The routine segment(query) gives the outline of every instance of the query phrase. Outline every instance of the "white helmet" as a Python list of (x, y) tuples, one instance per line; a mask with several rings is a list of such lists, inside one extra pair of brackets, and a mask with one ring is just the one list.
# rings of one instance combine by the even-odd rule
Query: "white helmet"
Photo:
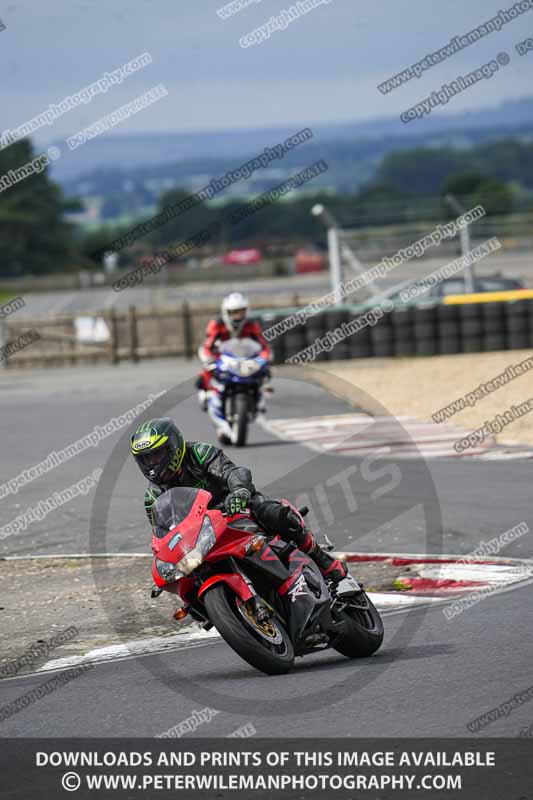
[(221, 308), (222, 318), (229, 331), (234, 335), (238, 335), (246, 320), (249, 304), (247, 298), (238, 292), (233, 292), (224, 298)]

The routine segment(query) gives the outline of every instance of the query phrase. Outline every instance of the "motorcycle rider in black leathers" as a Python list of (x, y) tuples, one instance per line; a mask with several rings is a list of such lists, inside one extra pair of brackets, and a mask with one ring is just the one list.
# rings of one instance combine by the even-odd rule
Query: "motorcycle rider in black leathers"
[(157, 418), (141, 424), (131, 438), (131, 451), (144, 476), (149, 480), (144, 499), (145, 510), (152, 525), (152, 505), (165, 490), (180, 486), (207, 489), (212, 495), (210, 509), (222, 503), (227, 514), (242, 513), (248, 506), (255, 519), (269, 535), (279, 534), (285, 541), (292, 541), (315, 562), (326, 579), (336, 583), (347, 576), (347, 569), (343, 562), (328, 555), (316, 542), (311, 532), (303, 526), (299, 517), (290, 507), (273, 500), (258, 492), (253, 484), (251, 472), (247, 467), (236, 466), (221, 449), (209, 443), (185, 441), (180, 431), (170, 418)]

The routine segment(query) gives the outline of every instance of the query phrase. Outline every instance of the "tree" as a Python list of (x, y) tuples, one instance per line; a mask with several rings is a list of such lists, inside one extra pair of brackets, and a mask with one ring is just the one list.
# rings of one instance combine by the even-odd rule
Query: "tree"
[(16, 180), (13, 172), (36, 158), (31, 142), (26, 138), (0, 151), (0, 276), (7, 277), (67, 270), (72, 268), (75, 252), (72, 228), (63, 220), (63, 212), (75, 208), (73, 204), (66, 201), (59, 187), (49, 179), (46, 166), (40, 173), (33, 173), (10, 185), (9, 180)]
[(359, 227), (370, 225), (397, 224), (405, 221), (405, 216), (408, 206), (409, 192), (401, 191), (389, 184), (383, 183), (372, 183), (361, 188), (357, 195), (353, 206), (354, 226)]
[[(84, 258), (84, 267), (89, 268), (102, 268), (102, 259), (100, 255), (96, 258), (95, 254), (100, 254), (107, 250), (110, 242), (112, 242), (128, 231), (132, 226), (119, 226), (106, 224), (87, 232), (80, 233), (78, 245), (81, 254)], [(120, 262), (126, 264), (131, 260), (126, 257), (128, 251), (120, 254)]]
[[(207, 227), (213, 222), (220, 218), (220, 210), (217, 210), (201, 201), (185, 211), (179, 211), (172, 217), (147, 237), (147, 241), (155, 245), (164, 245), (181, 241), (193, 236)], [(165, 193), (161, 196), (156, 214), (162, 214), (166, 209), (176, 206), (191, 196), (192, 192), (179, 188)]]
[(472, 208), (479, 205), (483, 206), (488, 215), (507, 215), (514, 209), (515, 195), (512, 187), (495, 178), (485, 177), (476, 172), (464, 172), (450, 175), (442, 187), (442, 195), (444, 199), (449, 193), (458, 198), (465, 207)]
[(455, 150), (448, 148), (421, 148), (409, 150), (402, 150), (390, 153), (384, 158), (377, 172), (377, 182), (390, 185), (399, 191), (429, 195), (437, 195), (443, 183), (449, 174), (463, 169), (468, 157), (465, 151)]

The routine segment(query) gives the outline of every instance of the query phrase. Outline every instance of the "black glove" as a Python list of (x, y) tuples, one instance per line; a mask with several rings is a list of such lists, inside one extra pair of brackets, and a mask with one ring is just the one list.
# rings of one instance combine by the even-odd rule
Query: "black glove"
[(229, 493), (224, 502), (225, 510), (227, 514), (233, 515), (239, 513), (244, 512), (248, 506), (251, 496), (251, 492), (243, 487)]
[(284, 505), (280, 513), (280, 523), (279, 521), (280, 529), (287, 535), (295, 535), (302, 532), (303, 526), (299, 516), (294, 512), (290, 506)]

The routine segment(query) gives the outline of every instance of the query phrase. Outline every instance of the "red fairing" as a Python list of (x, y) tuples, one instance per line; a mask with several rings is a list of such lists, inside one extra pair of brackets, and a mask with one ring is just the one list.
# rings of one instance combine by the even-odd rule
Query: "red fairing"
[[(154, 556), (164, 562), (177, 563), (194, 547), (209, 503), (212, 497), (210, 492), (203, 490), (198, 490), (196, 499), (187, 517), (174, 529), (170, 530), (164, 538), (159, 538), (152, 534), (152, 549)], [(221, 512), (216, 510), (209, 510), (209, 516), (217, 539), (226, 526), (224, 518)], [(161, 578), (155, 567), (155, 558), (152, 567), (152, 575), (157, 586), (166, 590), (167, 586), (173, 586)], [(167, 546), (178, 529), (182, 537), (181, 541), (171, 550)], [(171, 588), (171, 592), (176, 590)]]
[(285, 595), (300, 575), (305, 564), (310, 563), (310, 559), (303, 553), (297, 550), (289, 556), (289, 563), (291, 571), (290, 577), (278, 588), (278, 592), (281, 596)]
[[(236, 528), (232, 528), (232, 523), (240, 519), (251, 519), (250, 513), (234, 515), (225, 519), (225, 525), (217, 530), (217, 541), (215, 546), (206, 557), (205, 562), (216, 562), (227, 556), (245, 557), (246, 553), (246, 548), (250, 541), (257, 535), (257, 531), (248, 531), (244, 529)], [(212, 518), (212, 511), (209, 516)]]
[[(186, 519), (182, 521), (176, 529), (170, 530), (164, 538), (159, 538), (154, 535), (152, 537), (152, 551), (160, 560), (175, 563), (188, 553), (194, 547), (209, 503), (212, 497), (211, 493), (205, 490), (199, 490), (196, 499)], [(217, 510), (209, 510), (209, 516), (217, 538), (224, 529), (226, 524), (222, 513)], [(178, 528), (183, 539), (171, 550), (168, 549), (168, 544)]]
[[(253, 524), (253, 530), (247, 530), (231, 527), (232, 523), (243, 520), (250, 520), (250, 514), (238, 514), (227, 519), (219, 509), (206, 509), (213, 495), (204, 490), (199, 490), (196, 499), (186, 519), (182, 520), (178, 526), (170, 531), (162, 539), (152, 536), (152, 549), (156, 558), (169, 563), (177, 563), (195, 547), (206, 510), (215, 534), (215, 544), (205, 557), (204, 562), (214, 564), (229, 556), (240, 558), (245, 557), (248, 543), (257, 535), (257, 526)], [(187, 594), (194, 588), (195, 579), (191, 577), (183, 577), (168, 584), (159, 574), (154, 560), (152, 567), (152, 574), (155, 584), (166, 591), (180, 595), (183, 600), (187, 601)], [(226, 581), (241, 598), (248, 599), (252, 594), (240, 576), (231, 574), (232, 581)], [(170, 550), (168, 546), (177, 531), (181, 534), (181, 540)]]
[(154, 560), (152, 563), (152, 575), (156, 584), (167, 592), (179, 596), (183, 602), (187, 604), (190, 601), (188, 595), (190, 591), (194, 589), (195, 583), (194, 578), (188, 577), (182, 577), (177, 580), (170, 583), (164, 583), (157, 573)]
[(278, 589), (278, 593), (282, 596), (286, 594), (290, 588), (295, 582), (300, 575), (302, 570), (302, 565), (297, 568), (297, 569)]
[(193, 590), (195, 585), (195, 579), (190, 577), (184, 577), (177, 581), (177, 592), (181, 598), (186, 604), (190, 601), (188, 596), (189, 592)]
[(244, 602), (254, 596), (248, 585), (240, 575), (233, 573), (223, 573), (210, 577), (202, 586), (198, 593), (199, 600), (209, 588), (218, 583), (223, 582), (227, 584)]
[(262, 561), (279, 561), (278, 556), (273, 552), (271, 548), (267, 545), (262, 551), (260, 556)]
[(155, 557), (152, 563), (152, 577), (156, 585), (160, 588), (172, 584), (166, 584), (163, 580), (159, 575), (156, 568)]
[[(209, 358), (215, 359), (216, 355), (214, 348), (215, 342), (220, 341), (226, 341), (234, 336), (228, 329), (221, 319), (216, 320), (214, 319), (208, 323), (206, 331), (206, 339), (203, 346), (204, 354)], [(238, 338), (250, 338), (255, 340), (260, 344), (262, 349), (259, 355), (266, 360), (272, 360), (272, 354), (269, 346), (263, 334), (259, 323), (251, 320), (247, 320), (240, 330)]]

